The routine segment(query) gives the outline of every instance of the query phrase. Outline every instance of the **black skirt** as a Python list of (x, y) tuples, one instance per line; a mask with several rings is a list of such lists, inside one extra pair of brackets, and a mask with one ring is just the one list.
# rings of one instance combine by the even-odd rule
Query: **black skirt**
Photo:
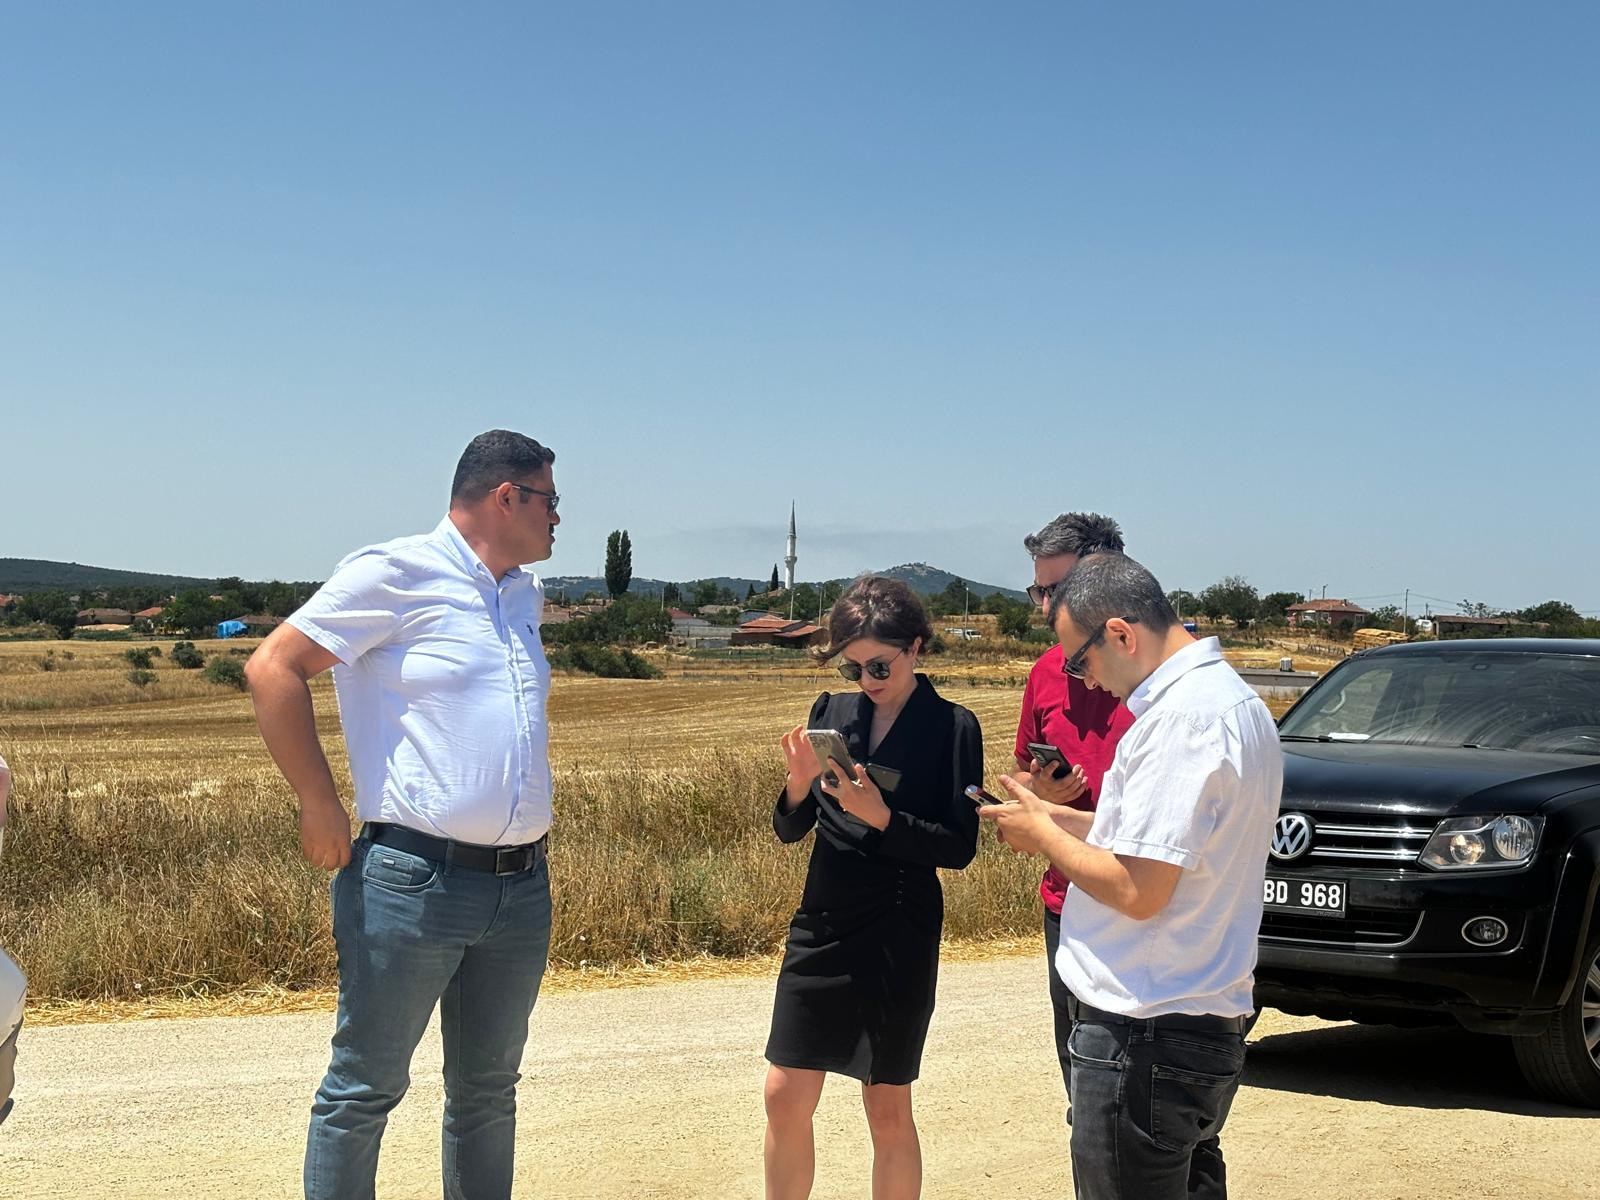
[[(779, 977), (766, 1056), (774, 1065), (837, 1072), (871, 1083), (907, 1084), (918, 1078), (923, 1047), (934, 1007), (943, 910), (942, 891), (935, 873), (929, 868), (902, 868), (857, 882), (853, 903), (816, 912), (803, 905), (793, 918)], [(842, 882), (838, 856), (819, 843), (809, 872), (834, 874), (827, 891), (835, 891)]]
[(801, 903), (792, 920), (778, 981), (766, 1057), (774, 1066), (838, 1072), (869, 1083), (908, 1084), (917, 1078), (935, 999), (944, 902), (937, 867), (963, 868), (976, 852), (976, 811), (960, 790), (981, 777), (981, 735), (971, 713), (940, 698), (924, 677), (874, 755), (865, 754), (872, 707), (863, 695), (820, 696), (810, 715), (810, 726), (840, 729), (857, 761), (868, 762), (891, 810), (890, 828), (880, 832), (846, 813), (818, 788), (788, 813), (779, 795), (773, 823), (781, 840), (797, 841), (815, 828), (815, 839)]

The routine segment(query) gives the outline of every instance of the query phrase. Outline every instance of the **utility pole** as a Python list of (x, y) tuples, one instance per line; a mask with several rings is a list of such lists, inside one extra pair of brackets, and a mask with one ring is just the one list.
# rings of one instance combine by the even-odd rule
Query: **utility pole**
[(1405, 591), (1405, 599), (1403, 611), (1402, 626), (1401, 631), (1403, 635), (1409, 635), (1409, 587)]
[(970, 589), (964, 580), (963, 582), (964, 592), (963, 625), (965, 625), (968, 618), (970, 597)]

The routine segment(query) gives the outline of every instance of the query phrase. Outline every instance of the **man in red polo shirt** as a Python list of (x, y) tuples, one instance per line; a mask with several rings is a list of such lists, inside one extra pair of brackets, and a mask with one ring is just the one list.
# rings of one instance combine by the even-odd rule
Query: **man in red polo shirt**
[[(1033, 665), (1025, 688), (1014, 753), (1021, 768), (1032, 773), (1031, 789), (1045, 801), (1092, 811), (1098, 798), (1102, 777), (1111, 764), (1118, 739), (1130, 726), (1134, 717), (1116, 697), (1063, 674), (1063, 647), (1056, 643)], [(1124, 541), (1116, 521), (1098, 514), (1077, 512), (1062, 514), (1023, 541), (1033, 560), (1034, 582), (1027, 590), (1031, 600), (1045, 610), (1055, 589), (1082, 557), (1101, 552), (1123, 552)], [(1069, 884), (1052, 866), (1048, 868), (1039, 887), (1043, 901), (1046, 956), (1056, 1044), (1062, 1073), (1070, 1094), (1070, 1065), (1068, 1042), (1072, 1029), (1074, 1000), (1054, 966), (1060, 937), (1061, 913)], [(1069, 772), (1039, 760), (1029, 748), (1030, 742), (1054, 745), (1072, 767)]]

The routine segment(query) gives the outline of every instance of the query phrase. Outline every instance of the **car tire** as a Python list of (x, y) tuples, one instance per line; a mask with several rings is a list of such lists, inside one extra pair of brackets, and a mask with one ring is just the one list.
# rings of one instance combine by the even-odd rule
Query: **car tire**
[(1533, 1089), (1546, 1099), (1581, 1107), (1600, 1108), (1600, 934), (1589, 940), (1571, 995), (1540, 1035), (1513, 1038), (1519, 1068)]

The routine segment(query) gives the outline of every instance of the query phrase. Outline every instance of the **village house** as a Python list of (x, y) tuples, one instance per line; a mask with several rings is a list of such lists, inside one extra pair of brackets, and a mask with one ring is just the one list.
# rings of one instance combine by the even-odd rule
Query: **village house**
[(734, 646), (759, 645), (800, 648), (823, 644), (826, 639), (826, 632), (816, 624), (800, 620), (791, 620), (763, 613), (754, 619), (745, 622), (731, 631), (730, 644)]
[(1365, 619), (1371, 615), (1370, 611), (1347, 600), (1319, 599), (1291, 605), (1286, 610), (1289, 626), (1294, 627), (1336, 627), (1343, 625), (1353, 628), (1363, 625)]

